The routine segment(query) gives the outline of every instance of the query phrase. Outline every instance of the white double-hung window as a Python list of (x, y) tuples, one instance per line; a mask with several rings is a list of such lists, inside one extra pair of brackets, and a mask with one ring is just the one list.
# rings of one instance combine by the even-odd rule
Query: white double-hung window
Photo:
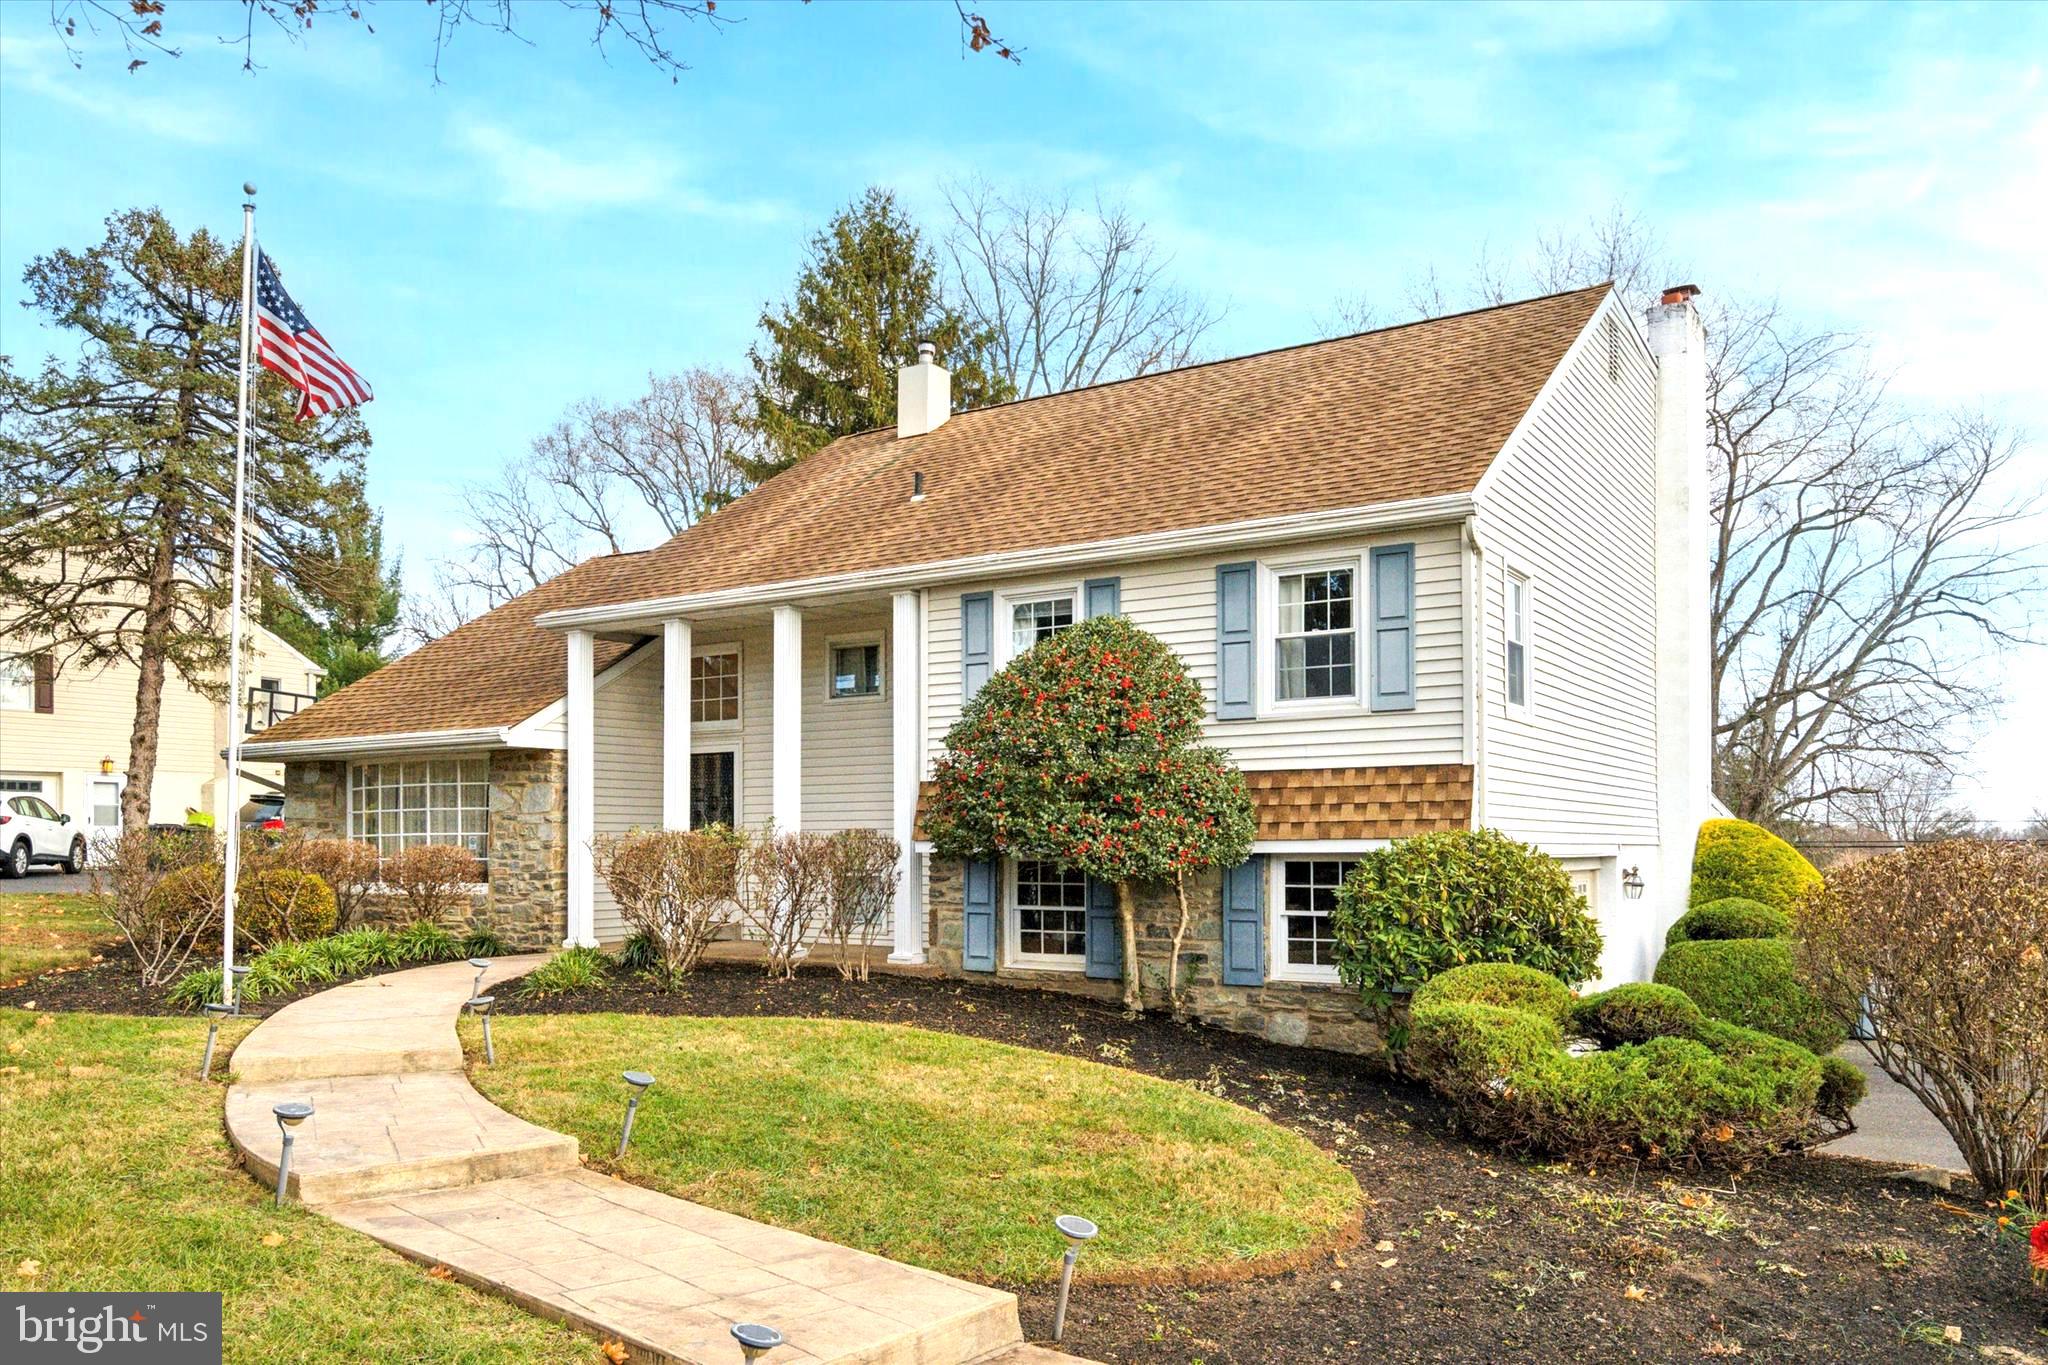
[(1078, 970), (1084, 965), (1086, 952), (1087, 882), (1085, 874), (1049, 861), (1021, 860), (1014, 863), (1010, 890), (1008, 959), (1015, 965)]
[(1009, 603), (1011, 618), (1011, 656), (1016, 657), (1028, 651), (1038, 643), (1072, 626), (1075, 621), (1075, 598), (1071, 592), (1024, 599), (1014, 599)]
[(489, 759), (481, 755), (424, 758), (354, 763), (349, 770), (348, 837), (372, 844), (386, 858), (410, 847), (427, 844), (450, 844), (467, 848), (481, 859), (487, 857), (489, 806)]
[(1509, 707), (1526, 708), (1529, 703), (1529, 684), (1531, 620), (1531, 586), (1527, 576), (1508, 570), (1505, 579), (1506, 696)]
[(1275, 634), (1274, 699), (1281, 702), (1355, 697), (1357, 693), (1356, 568), (1352, 564), (1283, 571), (1276, 575), (1277, 616)]
[(1275, 920), (1271, 937), (1274, 947), (1273, 976), (1278, 979), (1331, 983), (1339, 979), (1332, 920), (1338, 890), (1357, 862), (1353, 858), (1273, 858), (1276, 868), (1272, 899)]

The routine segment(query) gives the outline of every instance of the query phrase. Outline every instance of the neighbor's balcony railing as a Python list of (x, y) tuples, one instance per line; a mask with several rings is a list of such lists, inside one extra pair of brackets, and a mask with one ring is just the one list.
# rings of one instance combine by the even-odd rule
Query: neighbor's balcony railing
[(311, 694), (289, 692), (253, 686), (249, 691), (245, 707), (245, 733), (252, 734), (257, 733), (311, 705), (317, 699)]

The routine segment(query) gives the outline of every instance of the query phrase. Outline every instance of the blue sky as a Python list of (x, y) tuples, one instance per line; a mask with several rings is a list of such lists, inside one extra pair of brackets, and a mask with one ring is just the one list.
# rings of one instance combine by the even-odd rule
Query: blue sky
[[(82, 72), (66, 63), (40, 4), (0, 5), (0, 350), (31, 358), (51, 347), (19, 310), (21, 268), (38, 252), (93, 242), (108, 211), (156, 203), (178, 224), (236, 231), (241, 180), (260, 185), (259, 231), (302, 305), (375, 387), (371, 490), (410, 566), (449, 550), (460, 482), (488, 475), (577, 398), (628, 396), (651, 370), (742, 361), (762, 304), (786, 290), (807, 234), (869, 182), (888, 184), (936, 227), (941, 183), (958, 176), (1125, 200), (1173, 252), (1181, 279), (1229, 305), (1213, 349), (1235, 353), (1311, 337), (1334, 296), (1367, 293), (1396, 313), (1405, 282), (1430, 263), (1460, 281), (1480, 250), (1512, 258), (1539, 233), (1572, 227), (1619, 199), (1654, 223), (1675, 259), (1709, 292), (1774, 293), (1801, 319), (1866, 330), (1900, 392), (1932, 406), (1979, 405), (2036, 433), (2035, 482), (2048, 467), (2042, 312), (2048, 305), (2047, 5), (1244, 7), (982, 4), (999, 34), (1027, 48), (1021, 67), (961, 55), (951, 5), (724, 3), (733, 26), (677, 34), (694, 68), (673, 85), (624, 52), (600, 61), (580, 20), (538, 6), (523, 13), (536, 46), (466, 31), (432, 83), (424, 6), (379, 5), (373, 34), (329, 16), (304, 47), (267, 39), (253, 77), (203, 32), (131, 75), (117, 46), (87, 42)], [(1984, 745), (1973, 796), (1984, 813), (2011, 820), (2048, 801), (2048, 721), (2017, 706)], [(2048, 672), (2039, 651), (2011, 662), (2009, 691)]]

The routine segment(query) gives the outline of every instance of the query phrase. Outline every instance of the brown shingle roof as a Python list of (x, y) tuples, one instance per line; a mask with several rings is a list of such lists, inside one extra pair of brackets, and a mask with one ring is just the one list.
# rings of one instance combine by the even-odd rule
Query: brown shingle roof
[[(844, 437), (654, 550), (593, 560), (370, 675), (262, 736), (281, 741), (516, 724), (563, 696), (564, 639), (532, 622), (547, 611), (789, 581), (1307, 512), (1346, 509), (1472, 490), (1607, 293), (1604, 285), (1484, 310), (1190, 367), (958, 414), (933, 433), (898, 440), (891, 428)], [(925, 473), (926, 499), (909, 502), (912, 470)], [(624, 650), (600, 642), (599, 668)]]
[[(566, 670), (564, 634), (533, 625), (536, 615), (557, 605), (568, 591), (618, 577), (638, 554), (592, 559), (387, 665), (297, 715), (266, 729), (255, 742), (265, 743), (516, 725), (564, 696)], [(602, 671), (630, 649), (627, 644), (598, 640), (595, 665)]]
[[(581, 584), (561, 605), (584, 606), (719, 590), (1314, 511), (1352, 508), (1472, 490), (1608, 291), (1604, 285), (1490, 309), (1176, 370), (957, 414), (934, 432), (901, 440), (888, 428), (843, 438), (641, 558), (621, 581)], [(912, 471), (925, 473), (925, 501), (909, 502)]]
[[(1244, 774), (1254, 808), (1258, 840), (1357, 840), (1401, 838), (1423, 833), (1469, 827), (1474, 783), (1473, 768), (1463, 765), (1392, 766), (1255, 771)], [(930, 798), (932, 783), (921, 784), (915, 837), (924, 838), (921, 816)]]

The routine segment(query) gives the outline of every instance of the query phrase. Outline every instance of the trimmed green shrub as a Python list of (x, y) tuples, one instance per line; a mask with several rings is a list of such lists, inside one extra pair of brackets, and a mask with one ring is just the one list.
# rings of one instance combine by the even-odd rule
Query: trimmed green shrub
[[(1793, 1044), (1725, 1022), (1702, 1018), (1693, 1024), (1694, 1036), (1657, 1036), (1581, 1056), (1568, 1055), (1550, 1007), (1557, 997), (1541, 989), (1501, 989), (1501, 977), (1471, 975), (1489, 969), (1461, 967), (1432, 982), (1413, 1000), (1409, 1062), (1474, 1130), (1513, 1148), (1655, 1161), (1738, 1164), (1823, 1134), (1815, 1112), (1826, 1074), (1820, 1059)], [(1667, 1020), (1686, 1013), (1670, 994), (1653, 990), (1594, 997), (1615, 1016), (1639, 1024), (1660, 1011)], [(1528, 1009), (1490, 1002), (1485, 998), (1525, 1000)]]
[(560, 952), (520, 980), (518, 990), (522, 995), (544, 997), (587, 989), (603, 984), (609, 973), (611, 959), (596, 948), (576, 947)]
[(1821, 883), (1821, 876), (1811, 863), (1788, 843), (1756, 825), (1741, 820), (1717, 819), (1704, 822), (1698, 835), (1688, 905), (1699, 906), (1730, 897), (1748, 898), (1782, 911), (1789, 911), (1800, 896)]
[(1822, 1083), (1815, 1105), (1817, 1112), (1840, 1123), (1847, 1123), (1854, 1106), (1862, 1101), (1867, 1091), (1867, 1081), (1863, 1073), (1852, 1063), (1841, 1057), (1829, 1055), (1820, 1058), (1823, 1074)]
[(1576, 1001), (1571, 1012), (1575, 1030), (1607, 1047), (1640, 1044), (1659, 1037), (1694, 1038), (1704, 1017), (1698, 1005), (1682, 992), (1671, 987), (1649, 983), (1627, 983)]
[(1477, 963), (1509, 963), (1525, 966), (1572, 983), (1595, 973), (1601, 944), (1599, 928), (1561, 866), (1548, 855), (1491, 830), (1441, 832), (1413, 837), (1364, 855), (1338, 892), (1332, 924), (1341, 976), (1371, 1004), (1382, 1006), (1450, 969)]
[(1574, 998), (1569, 988), (1556, 977), (1529, 967), (1504, 963), (1481, 963), (1460, 967), (1433, 977), (1414, 993), (1412, 1007), (1461, 1002), (1487, 1005), (1538, 1015), (1561, 1027), (1573, 1014)]
[(253, 871), (241, 877), (237, 887), (235, 932), (238, 941), (258, 949), (321, 937), (334, 931), (338, 908), (332, 888), (316, 874), (282, 866)]
[(1788, 913), (1757, 901), (1737, 896), (1729, 896), (1692, 907), (1674, 923), (1667, 933), (1666, 946), (1689, 941), (1710, 941), (1755, 938), (1789, 938), (1792, 933), (1792, 918)]
[(1681, 942), (1666, 949), (1654, 971), (1654, 981), (1683, 991), (1707, 1016), (1771, 1034), (1825, 1056), (1848, 1039), (1844, 1012), (1831, 1009), (1800, 985), (1795, 973), (1793, 944), (1784, 938)]
[(147, 905), (152, 915), (162, 919), (173, 920), (189, 918), (202, 921), (218, 934), (218, 911), (223, 899), (224, 868), (218, 862), (205, 862), (182, 867), (163, 875), (147, 893)]

